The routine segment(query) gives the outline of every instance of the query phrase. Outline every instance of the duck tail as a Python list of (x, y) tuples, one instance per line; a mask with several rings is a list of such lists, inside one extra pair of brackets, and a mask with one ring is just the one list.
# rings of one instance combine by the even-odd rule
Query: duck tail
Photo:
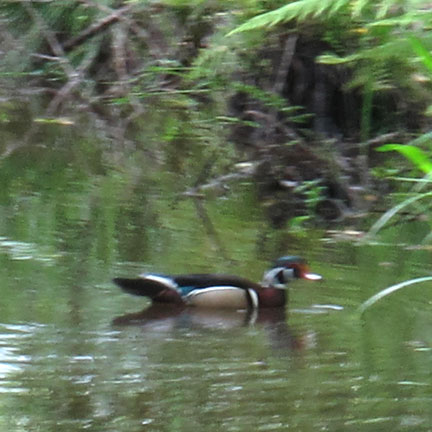
[(158, 296), (166, 287), (154, 284), (150, 284), (146, 281), (141, 278), (137, 278), (133, 279), (129, 278), (114, 278), (113, 282), (117, 285), (124, 291), (130, 294), (139, 296), (143, 296), (148, 297), (152, 299)]
[(142, 296), (150, 298), (153, 302), (166, 303), (184, 304), (184, 303), (179, 293), (175, 288), (175, 284), (171, 279), (162, 277), (155, 275), (147, 275), (139, 278), (132, 279), (128, 278), (117, 278), (113, 279), (114, 283), (121, 287), (122, 290), (133, 295)]

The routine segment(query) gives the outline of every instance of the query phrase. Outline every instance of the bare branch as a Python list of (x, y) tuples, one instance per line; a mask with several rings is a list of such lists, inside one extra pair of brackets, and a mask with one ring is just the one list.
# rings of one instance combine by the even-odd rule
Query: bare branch
[(292, 35), (287, 38), (285, 43), (284, 50), (282, 56), (276, 76), (275, 82), (273, 88), (273, 92), (276, 94), (281, 95), (283, 90), (290, 67), (295, 50), (298, 37), (298, 35)]
[(120, 17), (126, 12), (131, 9), (131, 5), (125, 6), (117, 10), (113, 11), (110, 15), (103, 18), (88, 27), (78, 35), (70, 39), (63, 44), (63, 48), (65, 51), (69, 51), (88, 40), (90, 38), (106, 30), (110, 26), (115, 23), (119, 21)]

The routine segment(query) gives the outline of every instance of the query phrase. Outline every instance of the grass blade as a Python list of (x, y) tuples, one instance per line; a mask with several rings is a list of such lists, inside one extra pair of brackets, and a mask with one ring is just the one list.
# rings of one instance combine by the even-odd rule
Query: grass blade
[(420, 58), (425, 67), (427, 68), (430, 73), (432, 73), (432, 56), (428, 49), (427, 49), (419, 39), (413, 36), (409, 38), (409, 40), (414, 51)]
[(407, 145), (395, 144), (387, 144), (378, 148), (377, 151), (385, 152), (386, 151), (397, 151), (408, 159), (419, 169), (425, 173), (428, 174), (432, 172), (432, 162), (424, 152), (419, 148), (415, 146), (406, 144)]
[(358, 313), (359, 312), (361, 316), (367, 309), (380, 300), (385, 297), (407, 286), (432, 280), (432, 276), (427, 276), (425, 277), (417, 278), (402, 282), (391, 286), (379, 292), (362, 303), (358, 309)]
[(375, 222), (369, 231), (364, 238), (366, 239), (376, 235), (381, 228), (395, 215), (401, 210), (405, 207), (421, 199), (432, 196), (432, 192), (427, 192), (407, 199), (395, 206), (386, 212), (379, 218), (377, 222)]

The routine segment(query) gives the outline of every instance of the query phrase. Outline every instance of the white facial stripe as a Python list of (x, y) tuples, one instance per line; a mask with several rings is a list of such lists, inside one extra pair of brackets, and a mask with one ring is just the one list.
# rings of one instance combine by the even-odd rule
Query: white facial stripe
[(177, 285), (171, 278), (159, 275), (151, 274), (143, 274), (139, 276), (143, 279), (144, 279), (156, 282), (166, 286), (169, 288), (173, 289), (177, 289)]
[(290, 268), (287, 268), (283, 270), (284, 281), (286, 282), (290, 280), (295, 278), (294, 273), (294, 269)]
[(278, 267), (270, 270), (264, 275), (263, 282), (262, 281), (263, 286), (269, 287), (270, 286), (276, 288), (285, 289), (285, 285), (284, 284), (279, 282), (277, 278), (278, 273), (282, 272), (281, 271), (285, 272), (287, 270), (293, 270), (291, 269), (286, 269), (283, 267)]

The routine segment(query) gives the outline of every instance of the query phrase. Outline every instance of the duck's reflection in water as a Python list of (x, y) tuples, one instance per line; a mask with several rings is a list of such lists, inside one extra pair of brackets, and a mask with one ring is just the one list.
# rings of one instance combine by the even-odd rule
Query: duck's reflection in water
[(285, 308), (265, 308), (257, 310), (244, 310), (236, 311), (186, 307), (181, 305), (154, 304), (140, 312), (119, 316), (113, 320), (113, 326), (142, 326), (146, 331), (169, 332), (178, 329), (203, 330), (207, 329), (224, 331), (244, 327), (253, 326), (264, 330), (272, 349), (288, 352), (302, 350), (304, 346), (303, 338), (296, 335), (294, 331), (288, 326)]

